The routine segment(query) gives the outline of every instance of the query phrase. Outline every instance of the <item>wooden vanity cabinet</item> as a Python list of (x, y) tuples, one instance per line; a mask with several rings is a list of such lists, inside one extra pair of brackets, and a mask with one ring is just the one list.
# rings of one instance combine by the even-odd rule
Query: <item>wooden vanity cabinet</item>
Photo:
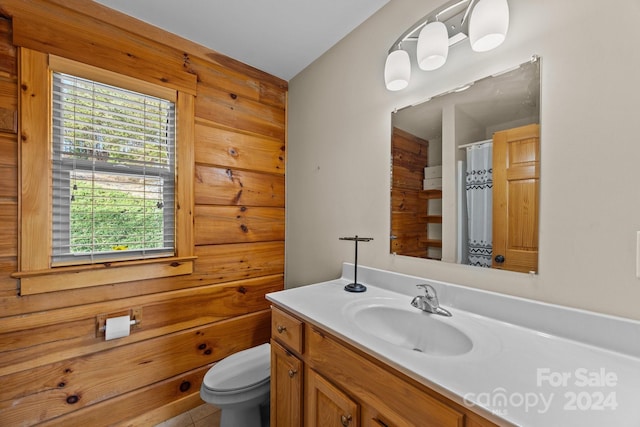
[[(272, 312), (272, 367), (271, 426), (276, 427), (296, 426), (313, 427), (416, 427), (487, 427), (496, 425), (467, 408), (454, 402), (371, 356), (355, 348), (312, 324), (305, 323), (274, 306)], [(297, 349), (289, 347), (288, 343), (300, 343)], [(296, 370), (296, 374), (290, 375), (289, 369)]]

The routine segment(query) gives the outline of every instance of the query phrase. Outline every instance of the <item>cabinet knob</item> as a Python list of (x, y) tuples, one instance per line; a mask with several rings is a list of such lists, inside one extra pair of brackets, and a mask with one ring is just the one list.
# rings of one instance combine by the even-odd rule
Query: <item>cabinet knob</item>
[(297, 374), (297, 370), (290, 369), (289, 371), (288, 369), (288, 374), (290, 378), (292, 378)]
[(284, 333), (282, 332), (286, 331), (286, 327), (281, 325), (278, 325), (277, 328), (278, 333)]
[(341, 418), (341, 422), (343, 426), (347, 427), (350, 423), (352, 419), (352, 416), (350, 415), (342, 415)]
[(504, 263), (505, 259), (506, 258), (502, 255), (497, 255), (494, 259), (496, 263), (500, 263), (498, 264)]

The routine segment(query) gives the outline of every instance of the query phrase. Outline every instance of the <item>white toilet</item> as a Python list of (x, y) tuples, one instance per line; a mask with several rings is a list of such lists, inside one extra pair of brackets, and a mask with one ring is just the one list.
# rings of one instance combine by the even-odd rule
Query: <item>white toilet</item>
[(201, 399), (221, 409), (221, 422), (220, 427), (267, 427), (269, 423), (268, 411), (270, 388), (270, 344), (266, 343), (231, 355), (222, 360), (212, 367), (205, 375), (200, 392)]

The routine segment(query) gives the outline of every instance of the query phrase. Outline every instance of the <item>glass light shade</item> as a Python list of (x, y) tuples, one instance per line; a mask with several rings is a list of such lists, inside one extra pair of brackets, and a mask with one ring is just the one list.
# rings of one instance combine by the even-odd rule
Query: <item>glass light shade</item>
[(396, 91), (401, 90), (407, 87), (409, 83), (411, 72), (411, 67), (409, 55), (406, 51), (399, 49), (389, 54), (386, 60), (384, 73), (386, 88), (391, 91)]
[(424, 26), (419, 35), (417, 45), (417, 61), (420, 68), (428, 71), (437, 69), (444, 65), (447, 59), (449, 47), (448, 32), (445, 24), (441, 22), (435, 21)]
[(484, 52), (495, 48), (501, 44), (505, 39), (509, 24), (509, 10), (507, 0), (480, 0), (472, 11), (469, 23), (469, 36), (472, 49), (477, 52)]

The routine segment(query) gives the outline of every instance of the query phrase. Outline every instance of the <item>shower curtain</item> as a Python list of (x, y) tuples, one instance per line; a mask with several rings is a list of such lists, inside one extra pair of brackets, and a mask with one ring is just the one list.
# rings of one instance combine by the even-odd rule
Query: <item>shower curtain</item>
[(492, 259), (492, 142), (467, 147), (466, 193), (467, 197), (468, 225), (468, 264), (487, 268), (491, 267)]

